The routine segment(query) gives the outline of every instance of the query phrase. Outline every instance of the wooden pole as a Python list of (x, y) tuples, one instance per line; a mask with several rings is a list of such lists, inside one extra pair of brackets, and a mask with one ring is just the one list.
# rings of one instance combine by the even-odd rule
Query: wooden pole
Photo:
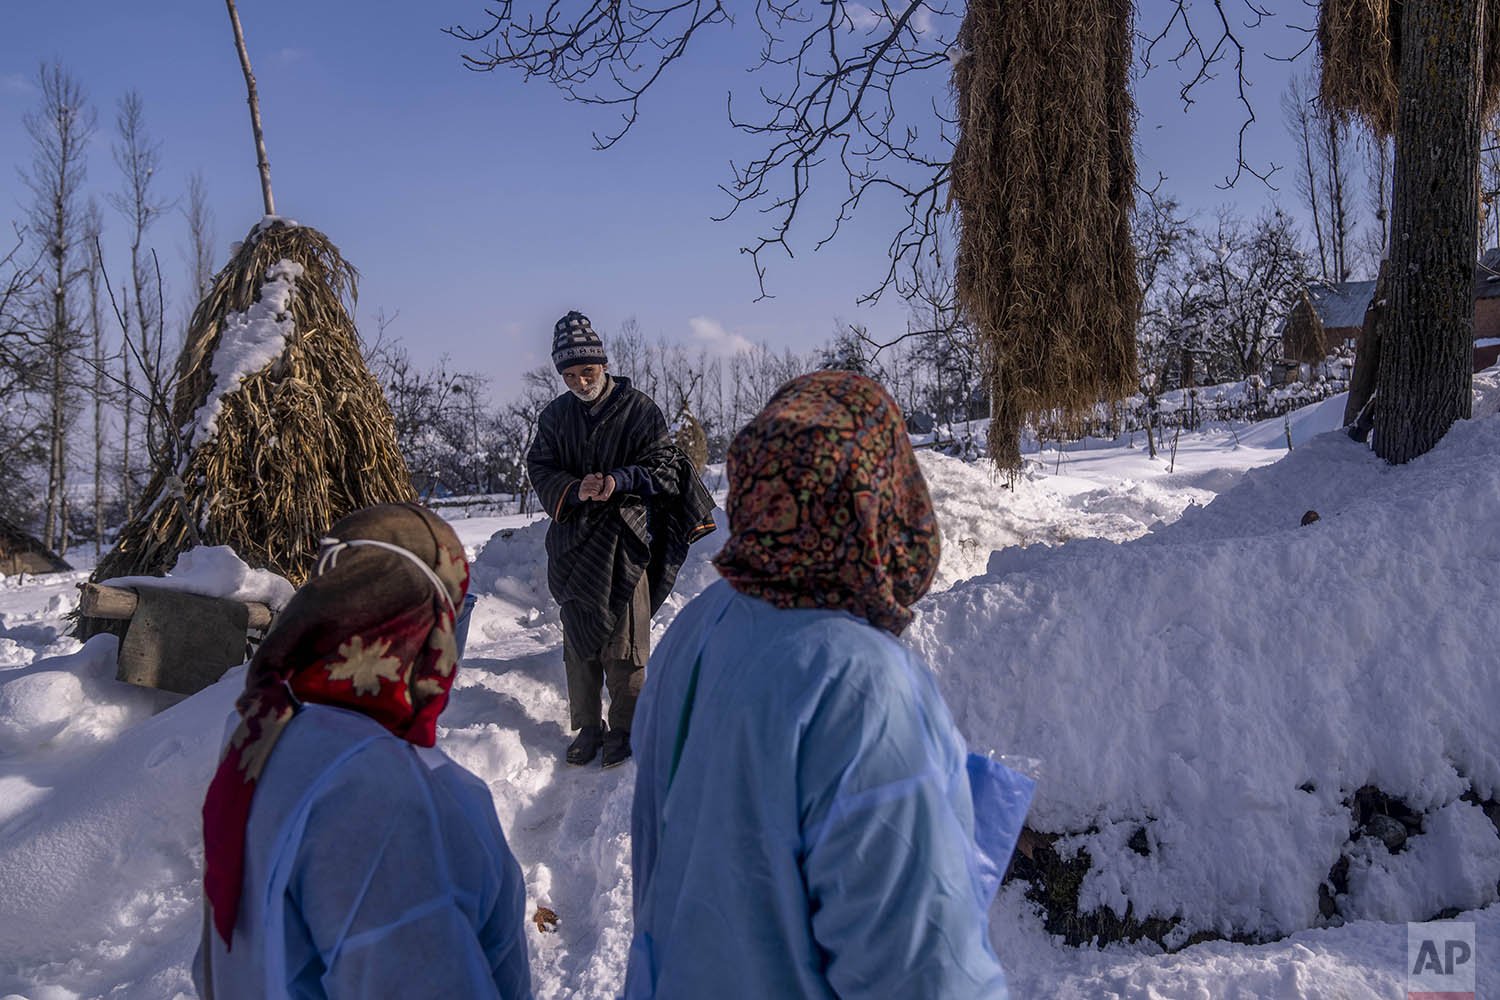
[(276, 215), (270, 179), (270, 170), (264, 140), (255, 79), (250, 63), (242, 28), (234, 0), (225, 0), (233, 27), (239, 59), (246, 82), (252, 127), (257, 154), (265, 214), (270, 217)]

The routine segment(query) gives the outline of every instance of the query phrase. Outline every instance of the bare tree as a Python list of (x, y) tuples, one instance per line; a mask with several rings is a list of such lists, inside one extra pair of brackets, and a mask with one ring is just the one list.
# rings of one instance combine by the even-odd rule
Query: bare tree
[[(117, 140), (113, 147), (114, 159), (121, 173), (121, 190), (109, 196), (110, 203), (126, 220), (130, 251), (130, 294), (133, 313), (126, 316), (124, 365), (129, 382), (131, 366), (138, 367), (142, 382), (148, 386), (159, 385), (165, 380), (164, 305), (154, 253), (149, 253), (143, 245), (148, 231), (168, 206), (154, 191), (155, 176), (160, 167), (160, 143), (152, 139), (146, 127), (143, 104), (138, 92), (130, 91), (120, 100), (116, 122)], [(157, 407), (147, 406), (145, 436), (148, 454), (155, 463), (166, 451), (165, 436), (172, 432), (164, 425)], [(126, 393), (127, 423), (133, 406), (132, 394)]]
[(1348, 123), (1319, 110), (1321, 128), (1318, 135), (1318, 149), (1324, 168), (1328, 221), (1330, 266), (1327, 271), (1327, 280), (1342, 282), (1347, 280), (1352, 272), (1351, 243), (1355, 226), (1352, 209), (1353, 195), (1349, 172), (1352, 157)]
[(654, 367), (651, 349), (637, 319), (633, 316), (625, 319), (616, 333), (609, 338), (608, 349), (611, 373), (627, 377), (637, 389), (654, 398), (657, 392), (657, 374)]
[(29, 253), (24, 235), (20, 231), (0, 257), (0, 516), (19, 522), (29, 521), (34, 511), (34, 476), (47, 457), (47, 424), (44, 415), (35, 411), (34, 395), (44, 382), (45, 367), (31, 297), (42, 279), (38, 265), (44, 256), (44, 247)]
[(106, 404), (106, 360), (103, 344), (103, 319), (100, 290), (103, 265), (96, 252), (102, 241), (103, 217), (97, 202), (90, 197), (85, 213), (85, 240), (90, 253), (87, 275), (88, 320), (91, 343), (90, 366), (92, 372), (91, 389), (94, 444), (93, 451), (93, 535), (96, 557), (103, 552), (104, 516), (104, 412)]
[(82, 331), (75, 305), (76, 290), (88, 267), (84, 246), (82, 210), (78, 204), (86, 170), (86, 149), (97, 122), (79, 83), (59, 64), (49, 64), (39, 69), (40, 106), (23, 120), (32, 144), (32, 167), (24, 179), (34, 198), (28, 215), (32, 238), (45, 248), (40, 283), (42, 321), (38, 324), (46, 360), (45, 391), (48, 401), (48, 472), (42, 540), (61, 555), (67, 548), (66, 500), (69, 424), (77, 402), (76, 369)]
[(531, 513), (531, 502), (535, 497), (535, 492), (531, 485), (526, 467), (525, 456), (534, 440), (540, 415), (543, 409), (557, 394), (557, 383), (555, 373), (543, 365), (523, 373), (523, 392), (521, 398), (508, 408), (507, 413), (520, 428), (516, 443), (520, 480), (518, 511), (523, 514)]
[(1366, 134), (1363, 141), (1366, 167), (1366, 196), (1371, 215), (1376, 223), (1366, 231), (1363, 249), (1372, 272), (1378, 270), (1379, 262), (1385, 258), (1389, 250), (1391, 190), (1393, 170), (1393, 153), (1390, 138)]
[(1307, 260), (1299, 245), (1291, 218), (1277, 208), (1248, 225), (1228, 210), (1219, 213), (1214, 230), (1197, 239), (1192, 256), (1192, 282), (1196, 293), (1186, 310), (1189, 328), (1201, 335), (1183, 348), (1202, 357), (1207, 382), (1233, 381), (1261, 375), (1278, 350), (1280, 325), (1307, 282)]
[(215, 273), (215, 253), (214, 246), (216, 242), (214, 214), (208, 202), (206, 182), (201, 170), (195, 170), (189, 177), (186, 202), (182, 211), (187, 226), (190, 302), (186, 305), (189, 312), (194, 308), (198, 299), (205, 294)]
[(1310, 75), (1293, 75), (1282, 97), (1282, 108), (1288, 132), (1297, 144), (1298, 158), (1296, 169), (1297, 190), (1312, 219), (1319, 278), (1326, 283), (1346, 281), (1352, 270), (1350, 248), (1353, 226), (1349, 124), (1339, 116), (1330, 114), (1318, 103), (1316, 80)]
[(1324, 214), (1321, 202), (1322, 192), (1321, 173), (1315, 160), (1317, 145), (1315, 138), (1318, 128), (1314, 103), (1317, 89), (1308, 76), (1296, 74), (1290, 80), (1281, 100), (1283, 115), (1288, 132), (1296, 144), (1298, 155), (1296, 174), (1298, 194), (1308, 209), (1311, 217), (1321, 279), (1328, 281), (1330, 273), (1328, 243), (1324, 230)]
[(1160, 394), (1185, 384), (1185, 360), (1202, 351), (1203, 327), (1199, 305), (1203, 292), (1192, 258), (1200, 238), (1189, 217), (1184, 215), (1175, 199), (1154, 193), (1137, 202), (1131, 229), (1136, 246), (1137, 275), (1142, 291), (1142, 308), (1137, 330), (1137, 347), (1141, 389), (1146, 401), (1144, 420), (1148, 450), (1156, 458)]

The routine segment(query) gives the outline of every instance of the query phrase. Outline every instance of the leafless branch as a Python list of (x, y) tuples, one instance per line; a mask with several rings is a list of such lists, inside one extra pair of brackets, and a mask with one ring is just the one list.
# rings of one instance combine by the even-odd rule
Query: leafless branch
[[(94, 247), (99, 271), (112, 309), (122, 331), (122, 349), (127, 355), (126, 364), (134, 363), (145, 375), (145, 386), (137, 387), (132, 380), (123, 379), (87, 358), (84, 363), (128, 395), (143, 402), (159, 430), (157, 434), (148, 436), (148, 447), (153, 463), (160, 467), (172, 467), (185, 451), (186, 443), (171, 417), (172, 397), (176, 389), (176, 379), (167, 377), (164, 364), (153, 364), (147, 359), (152, 355), (148, 345), (138, 345), (131, 335), (131, 326), (115, 295), (107, 268), (103, 264), (102, 248), (96, 234)], [(158, 261), (156, 267), (158, 287), (162, 279)], [(160, 343), (155, 355), (160, 359)], [(154, 249), (151, 256), (157, 261)]]
[[(807, 212), (815, 177), (843, 175), (844, 193), (823, 231), (812, 238), (814, 248), (825, 246), (864, 203), (879, 197), (900, 203), (903, 217), (888, 245), (889, 268), (865, 299), (873, 301), (893, 286), (903, 293), (913, 287), (915, 269), (933, 254), (942, 229), (953, 137), (947, 92), (947, 70), (963, 7), (959, 0), (909, 0), (865, 5), (839, 0), (756, 0), (751, 10), (762, 41), (751, 69), (760, 84), (751, 95), (729, 95), (726, 105), (731, 126), (763, 142), (763, 152), (743, 164), (731, 164), (731, 179), (721, 187), (731, 201), (721, 220), (752, 204), (767, 220), (761, 232), (740, 249), (750, 257), (762, 297), (768, 295), (766, 276), (770, 254), (793, 255), (793, 229)], [(466, 66), (483, 72), (508, 67), (554, 84), (572, 101), (620, 108), (620, 127), (594, 139), (601, 150), (618, 142), (637, 120), (642, 99), (706, 28), (733, 20), (724, 3), (701, 0), (539, 2), (529, 5), (506, 0), (489, 8), (484, 28), (446, 28), (450, 35), (480, 50), (464, 56)]]
[[(1258, 118), (1247, 90), (1246, 60), (1247, 50), (1239, 34), (1244, 31), (1253, 31), (1276, 15), (1256, 0), (1214, 0), (1206, 6), (1213, 11), (1205, 23), (1201, 16), (1195, 16), (1193, 0), (1171, 0), (1165, 22), (1153, 33), (1139, 33), (1143, 70), (1149, 72), (1158, 65), (1158, 50), (1165, 53), (1159, 60), (1170, 64), (1185, 76), (1179, 88), (1179, 96), (1185, 109), (1195, 104), (1195, 94), (1203, 85), (1218, 78), (1222, 68), (1227, 67), (1233, 71), (1237, 102), (1243, 113), (1238, 131), (1235, 169), (1219, 186), (1223, 188), (1233, 187), (1246, 173), (1271, 186), (1271, 178), (1281, 167), (1269, 162), (1263, 167), (1253, 165), (1246, 157), (1245, 141), (1248, 131)], [(1232, 4), (1239, 10), (1233, 16), (1227, 7)]]

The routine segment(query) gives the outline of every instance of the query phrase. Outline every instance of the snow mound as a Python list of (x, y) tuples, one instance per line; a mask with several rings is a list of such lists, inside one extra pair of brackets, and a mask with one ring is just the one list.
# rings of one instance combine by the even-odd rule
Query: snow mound
[(275, 611), (285, 607), (296, 590), (288, 580), (266, 569), (252, 569), (228, 546), (199, 546), (182, 552), (174, 566), (165, 577), (143, 576), (119, 577), (102, 582), (106, 585), (125, 588), (145, 586), (176, 590), (205, 596), (264, 603)]
[[(1460, 422), (1433, 452), (1403, 467), (1389, 467), (1341, 433), (1317, 437), (1272, 466), (1248, 471), (1226, 495), (1137, 541), (1115, 544), (1096, 539), (996, 552), (983, 576), (924, 603), (908, 641), (929, 661), (970, 744), (1041, 759), (1043, 770), (1029, 825), (1066, 836), (1058, 847), (1092, 859), (1078, 907), (1182, 919), (1177, 930), (1280, 936), (1317, 923), (1319, 889), (1351, 837), (1347, 797), (1371, 784), (1420, 813), (1438, 812), (1471, 790), (1486, 799), (1500, 791), (1500, 680), (1489, 622), (1500, 599), (1500, 538), (1491, 513), (1500, 502), (1500, 419)], [(1401, 870), (1380, 868), (1405, 885), (1427, 879), (1446, 906), (1478, 906), (1496, 899), (1496, 830), (1460, 810), (1413, 838)], [(1363, 916), (1405, 921), (1413, 915), (1382, 904), (1378, 875), (1352, 882), (1343, 906)], [(1440, 873), (1441, 858), (1457, 850), (1474, 863)], [(1298, 526), (1308, 508), (1320, 511), (1320, 522)], [(1144, 830), (1146, 854), (1128, 846)]]
[(88, 746), (112, 740), (124, 731), (150, 717), (168, 696), (148, 689), (136, 688), (115, 682), (117, 638), (99, 634), (70, 654), (41, 658), (26, 667), (0, 672), (0, 758), (46, 748)]
[[(237, 667), (211, 688), (154, 716), (156, 693), (113, 683), (114, 637), (96, 635), (73, 657), (44, 661), (48, 669), (22, 675), (19, 680), (72, 673), (88, 696), (84, 711), (70, 726), (85, 725), (96, 744), (68, 754), (46, 753), (7, 761), (9, 778), (0, 778), (0, 833), (0, 953), (7, 957), (2, 970), (22, 982), (64, 980), (81, 995), (100, 996), (122, 983), (135, 983), (134, 995), (167, 997), (191, 988), (187, 975), (200, 908), (201, 828), (199, 813), (203, 791), (215, 767), (225, 719), (243, 684), (243, 670)], [(55, 688), (72, 699), (80, 688), (58, 683)], [(1, 699), (17, 684), (12, 672), (0, 690)], [(70, 942), (68, 959), (59, 954), (58, 942)]]

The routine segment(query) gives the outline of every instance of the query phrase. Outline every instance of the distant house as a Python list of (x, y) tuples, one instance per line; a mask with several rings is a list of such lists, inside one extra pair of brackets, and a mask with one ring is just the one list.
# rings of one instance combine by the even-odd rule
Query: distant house
[[(1375, 286), (1375, 281), (1353, 281), (1337, 283), (1310, 283), (1280, 328), (1284, 368), (1316, 364), (1345, 347), (1356, 347)], [(1491, 248), (1485, 252), (1475, 269), (1474, 294), (1475, 301), (1473, 370), (1478, 371), (1500, 361), (1500, 248)]]
[(71, 569), (69, 564), (52, 553), (38, 540), (10, 521), (0, 517), (0, 576), (13, 575), (24, 573), (33, 574), (61, 572)]
[(1283, 358), (1303, 364), (1316, 364), (1343, 348), (1356, 346), (1376, 282), (1372, 280), (1324, 284), (1316, 281), (1307, 287), (1283, 324), (1281, 334)]
[(1475, 318), (1474, 371), (1479, 371), (1496, 363), (1500, 358), (1500, 248), (1491, 248), (1484, 253), (1476, 270), (1475, 289)]

